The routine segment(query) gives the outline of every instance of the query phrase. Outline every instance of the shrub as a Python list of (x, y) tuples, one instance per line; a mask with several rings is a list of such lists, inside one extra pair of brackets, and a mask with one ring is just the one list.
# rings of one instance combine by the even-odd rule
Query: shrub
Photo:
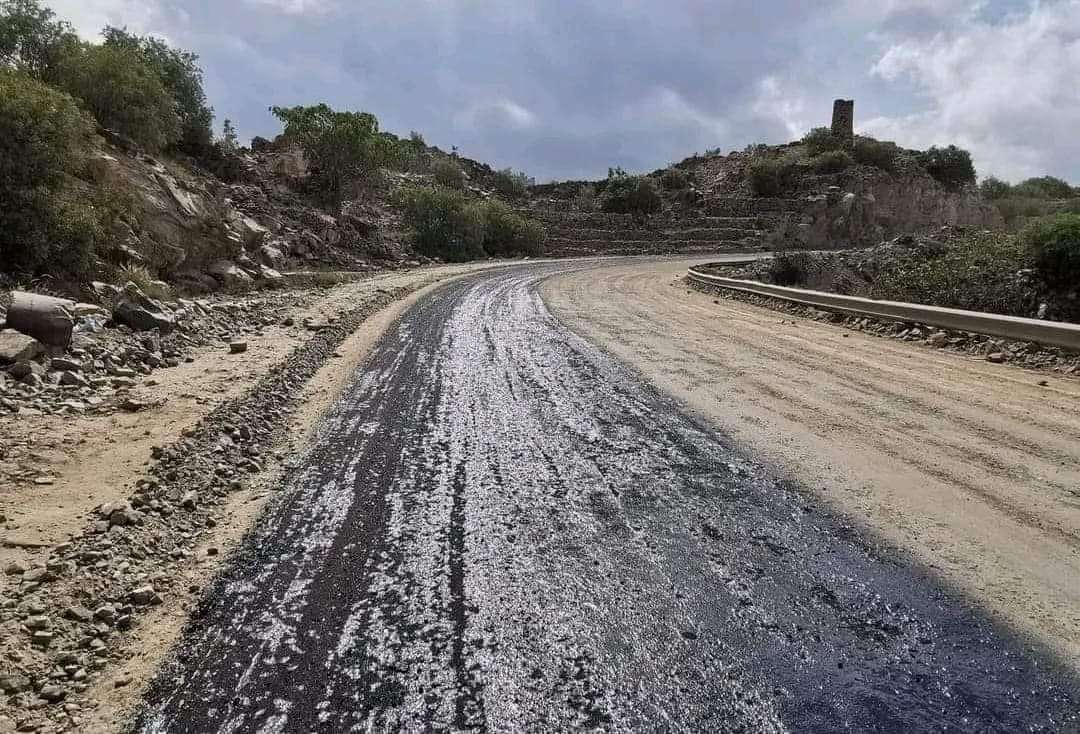
[(18, 70), (47, 82), (52, 81), (52, 76), (58, 62), (78, 41), (73, 27), (69, 23), (57, 20), (54, 12), (41, 6), (37, 0), (0, 0), (0, 68), (6, 67)]
[(662, 202), (654, 182), (649, 177), (631, 176), (620, 168), (610, 169), (601, 201), (601, 208), (604, 212), (629, 214), (644, 217), (661, 210)]
[(1080, 215), (1069, 213), (1052, 216), (1032, 223), (1022, 233), (1021, 240), (1031, 255), (1039, 272), (1045, 281), (1051, 285), (1063, 287), (1074, 287), (1080, 280)]
[(527, 193), (530, 180), (528, 176), (524, 173), (516, 173), (509, 168), (496, 172), (493, 179), (493, 184), (496, 192), (507, 198), (516, 199), (525, 197)]
[(856, 139), (853, 150), (854, 160), (861, 164), (873, 166), (882, 170), (890, 172), (895, 170), (899, 150), (895, 143), (860, 137)]
[(982, 198), (989, 200), (999, 200), (1011, 195), (1013, 192), (1013, 187), (1007, 182), (992, 176), (989, 176), (982, 181), (979, 186), (979, 191)]
[(685, 189), (690, 186), (690, 176), (680, 168), (670, 167), (663, 171), (660, 178), (661, 184), (665, 190), (676, 191)]
[(441, 258), (450, 261), (463, 261), (483, 257), (485, 221), (482, 209), (468, 200), (463, 193), (443, 188), (416, 188), (405, 190), (401, 195), (400, 201), (406, 222), (414, 231), (415, 248), (424, 255)]
[(974, 183), (976, 179), (976, 172), (969, 152), (952, 145), (945, 148), (933, 147), (918, 155), (919, 161), (929, 174), (943, 185), (946, 189), (957, 190), (968, 184)]
[(63, 193), (67, 177), (80, 172), (94, 127), (92, 122), (71, 97), (21, 73), (0, 69), (0, 271), (35, 274), (47, 266), (51, 271), (78, 278), (90, 270), (95, 242), (102, 237), (101, 226), (92, 208)]
[(791, 157), (775, 158), (759, 156), (751, 160), (746, 170), (746, 175), (752, 190), (757, 196), (780, 196), (788, 186), (797, 163)]
[(448, 188), (457, 190), (464, 189), (467, 179), (465, 172), (457, 163), (450, 159), (442, 158), (432, 163), (431, 170), (436, 182), (440, 185)]
[(830, 128), (822, 127), (811, 129), (802, 139), (802, 143), (805, 147), (809, 156), (814, 157), (826, 152), (843, 149), (845, 147), (845, 141), (841, 138), (833, 134)]
[(1045, 216), (1049, 211), (1046, 200), (1027, 197), (1008, 196), (994, 201), (994, 205), (1002, 216), (1005, 222), (1010, 228), (1017, 229), (1024, 224), (1025, 220)]
[(852, 156), (844, 150), (835, 150), (819, 154), (812, 161), (812, 165), (815, 172), (819, 174), (834, 174), (842, 172), (853, 166), (855, 162)]
[(809, 258), (807, 253), (779, 252), (768, 262), (768, 271), (773, 283), (781, 286), (790, 287), (805, 284), (809, 274)]
[(869, 294), (872, 298), (910, 302), (1019, 316), (1030, 316), (1038, 308), (1039, 300), (1035, 291), (1016, 272), (1032, 266), (1031, 259), (1015, 234), (986, 231), (972, 231), (950, 239), (948, 247), (937, 255), (928, 257), (926, 251), (915, 251), (890, 262), (877, 273)]
[(84, 106), (103, 127), (119, 132), (150, 151), (159, 151), (177, 142), (181, 134), (181, 124), (171, 97), (154, 70), (133, 50), (111, 46), (81, 44), (78, 49), (61, 61), (57, 72), (59, 87), (82, 101)]
[(534, 256), (541, 255), (543, 251), (544, 230), (539, 224), (520, 215), (501, 202), (489, 201), (483, 207), (485, 219), (484, 249), (489, 256), (522, 254)]
[(124, 29), (106, 27), (103, 33), (106, 46), (122, 49), (138, 55), (146, 65), (152, 69), (173, 100), (180, 123), (180, 133), (175, 147), (188, 154), (200, 158), (207, 154), (213, 142), (212, 126), (213, 110), (208, 106), (203, 87), (203, 74), (196, 54), (172, 48), (161, 39), (131, 34)]
[(1073, 190), (1070, 184), (1061, 179), (1050, 176), (1044, 176), (1027, 179), (1013, 187), (1013, 192), (1018, 196), (1048, 199), (1065, 199), (1073, 196)]

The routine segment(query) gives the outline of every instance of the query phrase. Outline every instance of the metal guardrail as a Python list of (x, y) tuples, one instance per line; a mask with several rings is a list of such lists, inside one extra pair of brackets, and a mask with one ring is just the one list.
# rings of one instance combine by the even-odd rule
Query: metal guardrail
[(1080, 352), (1080, 324), (1055, 322), (901, 302), (883, 301), (773, 285), (757, 282), (712, 275), (690, 268), (687, 278), (698, 283), (735, 291), (775, 298), (838, 313), (933, 326), (943, 329), (970, 332), (1020, 341), (1027, 341), (1064, 348), (1070, 351)]

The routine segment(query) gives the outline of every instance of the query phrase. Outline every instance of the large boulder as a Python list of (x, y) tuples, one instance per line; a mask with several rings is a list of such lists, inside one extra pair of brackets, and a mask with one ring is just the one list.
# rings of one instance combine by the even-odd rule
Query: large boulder
[(44, 346), (33, 337), (11, 329), (0, 330), (0, 363), (5, 364), (33, 360), (44, 351)]
[(175, 319), (163, 304), (147, 296), (134, 284), (129, 282), (117, 298), (113, 311), (113, 319), (118, 323), (126, 325), (137, 331), (145, 331), (157, 329), (162, 333), (169, 333), (175, 329), (176, 323)]
[(209, 274), (219, 281), (225, 287), (231, 289), (245, 289), (250, 287), (253, 283), (253, 278), (235, 263), (227, 260), (220, 260), (211, 264), (208, 269)]
[(28, 335), (49, 346), (66, 347), (70, 344), (74, 327), (72, 312), (76, 302), (65, 299), (17, 291), (12, 293), (12, 298), (7, 315), (7, 326)]

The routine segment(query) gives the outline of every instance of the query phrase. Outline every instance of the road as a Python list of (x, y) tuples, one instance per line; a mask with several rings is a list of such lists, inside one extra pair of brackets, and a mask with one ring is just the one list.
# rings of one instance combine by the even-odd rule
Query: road
[(172, 662), (160, 675), (134, 728), (146, 732), (306, 732), (454, 730), (551, 731), (588, 728), (617, 731), (1070, 731), (1078, 727), (1074, 682), (1048, 652), (1023, 644), (928, 573), (862, 536), (801, 487), (779, 477), (551, 315), (540, 294), (542, 282), (576, 265), (535, 265), (470, 276), (450, 283), (405, 312), (326, 422), (311, 454), (298, 459), (276, 502), (250, 535), (243, 550), (207, 595)]

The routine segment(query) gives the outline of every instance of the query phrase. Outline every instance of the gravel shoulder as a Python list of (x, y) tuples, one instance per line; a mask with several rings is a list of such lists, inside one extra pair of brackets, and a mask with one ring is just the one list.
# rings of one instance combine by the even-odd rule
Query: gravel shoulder
[[(189, 444), (199, 445), (200, 434), (216, 435), (222, 419), (272, 437), (256, 454), (267, 457), (209, 507), (205, 527), (193, 531), (188, 520), (176, 523), (177, 548), (171, 561), (159, 563), (150, 579), (166, 600), (143, 608), (139, 620), (127, 634), (111, 638), (101, 660), (65, 699), (66, 723), (38, 724), (40, 730), (115, 731), (187, 621), (195, 598), (261, 511), (282, 468), (281, 460), (305, 448), (319, 419), (340, 394), (385, 328), (409, 305), (445, 279), (498, 264), (486, 263), (389, 273), (337, 286), (312, 298), (299, 295), (293, 322), (331, 323), (349, 313), (344, 325), (317, 332), (298, 326), (269, 326), (247, 337), (248, 351), (237, 355), (213, 346), (197, 350), (192, 361), (141, 380), (131, 394), (150, 407), (138, 412), (80, 416), (51, 415), (11, 417), (0, 426), (0, 445), (6, 446), (10, 469), (32, 467), (51, 483), (5, 482), (0, 490), (0, 512), (3, 516), (0, 557), (2, 567), (53, 567), (58, 551), (68, 558), (81, 547), (100, 543), (93, 527), (98, 507), (123, 504), (148, 479), (161, 474), (160, 454), (183, 472)], [(5, 672), (34, 668), (39, 651), (31, 651), (17, 625), (26, 604), (40, 603), (60, 617), (64, 607), (96, 593), (60, 578), (36, 596), (18, 574), (0, 576), (0, 602), (16, 614), (4, 624), (11, 634), (2, 645)], [(269, 376), (294, 372), (297, 365), (315, 365), (311, 378), (294, 384), (290, 394), (268, 411), (258, 389)], [(304, 349), (358, 323), (335, 347), (317, 346), (309, 356)], [(14, 720), (27, 725), (36, 717), (0, 711), (0, 732)], [(115, 575), (122, 558), (116, 556), (104, 570)], [(18, 698), (33, 711), (33, 700)]]
[(579, 334), (599, 344), (757, 456), (764, 457), (802, 485), (816, 489), (835, 509), (934, 571), (1004, 623), (1055, 651), (1073, 668), (1080, 670), (1080, 465), (1080, 380), (1042, 375), (972, 357), (884, 339), (689, 290), (681, 280), (686, 268), (705, 259), (615, 265), (553, 276), (544, 286), (543, 296), (555, 315)]

